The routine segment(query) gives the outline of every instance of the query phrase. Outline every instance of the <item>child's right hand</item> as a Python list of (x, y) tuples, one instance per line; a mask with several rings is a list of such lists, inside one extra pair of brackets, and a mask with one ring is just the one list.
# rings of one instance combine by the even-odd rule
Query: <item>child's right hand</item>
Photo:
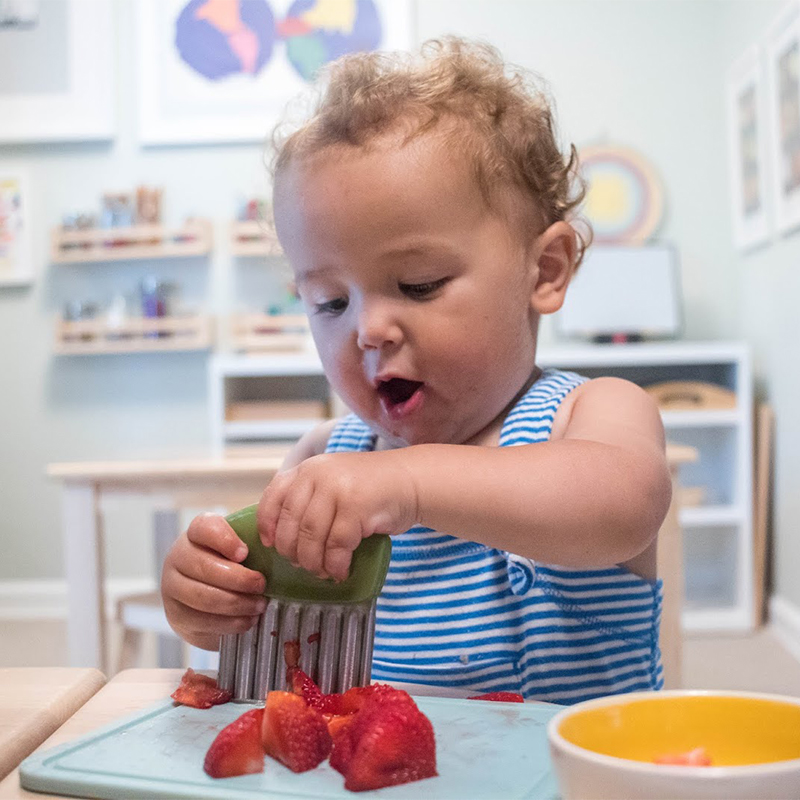
[(164, 562), (161, 583), (163, 603), (169, 625), (188, 643), (207, 650), (217, 650), (221, 634), (240, 633), (252, 628), (267, 603), (263, 595), (265, 587), (265, 576), (240, 564), (247, 555), (247, 548), (221, 515), (203, 514), (194, 518), (186, 531), (176, 540)]

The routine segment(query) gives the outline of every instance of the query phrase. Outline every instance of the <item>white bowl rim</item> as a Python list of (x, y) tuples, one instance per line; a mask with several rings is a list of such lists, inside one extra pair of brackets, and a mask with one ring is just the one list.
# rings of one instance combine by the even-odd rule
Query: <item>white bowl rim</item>
[(800, 770), (800, 758), (751, 765), (697, 766), (657, 764), (598, 753), (574, 744), (560, 734), (558, 728), (563, 721), (574, 714), (590, 709), (649, 700), (666, 699), (672, 697), (732, 697), (785, 703), (800, 707), (800, 697), (735, 690), (681, 690), (677, 689), (636, 692), (607, 696), (586, 701), (565, 708), (549, 720), (547, 727), (547, 735), (551, 745), (559, 748), (572, 755), (605, 767), (623, 768), (630, 771), (656, 775), (674, 777), (678, 774), (692, 780), (717, 780), (724, 777), (745, 776), (756, 778)]

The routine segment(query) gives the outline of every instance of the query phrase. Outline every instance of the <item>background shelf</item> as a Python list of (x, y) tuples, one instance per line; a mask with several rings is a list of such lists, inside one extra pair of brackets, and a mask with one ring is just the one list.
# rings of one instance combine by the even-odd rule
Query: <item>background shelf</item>
[(204, 315), (193, 315), (177, 317), (137, 318), (125, 320), (117, 325), (110, 325), (106, 319), (71, 321), (59, 320), (56, 325), (55, 340), (55, 353), (64, 355), (101, 354), (193, 350), (209, 349), (213, 345), (212, 324), (210, 318)]
[(231, 241), (231, 251), (234, 256), (277, 256), (282, 254), (282, 249), (269, 225), (262, 221), (243, 221), (232, 223), (230, 231)]
[(212, 229), (209, 220), (195, 220), (177, 229), (168, 229), (161, 225), (143, 225), (103, 229), (71, 230), (56, 229), (52, 234), (51, 261), (55, 264), (127, 261), (125, 260), (189, 257), (209, 254), (212, 247)]

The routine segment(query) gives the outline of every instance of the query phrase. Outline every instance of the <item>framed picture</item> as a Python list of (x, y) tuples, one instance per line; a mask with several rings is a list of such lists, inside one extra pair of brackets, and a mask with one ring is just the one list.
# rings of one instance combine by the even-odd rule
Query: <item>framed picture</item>
[(29, 213), (26, 191), (26, 181), (24, 175), (17, 173), (7, 173), (0, 169), (0, 287), (29, 284), (33, 281), (33, 270), (31, 256), (31, 243)]
[(113, 51), (113, 0), (27, 0), (23, 3), (0, 3), (0, 143), (103, 140), (114, 138)]
[(768, 30), (766, 47), (771, 151), (771, 177), (776, 229), (785, 234), (800, 225), (800, 4), (793, 0), (784, 9)]
[(408, 49), (412, 43), (412, 0), (198, 0), (137, 0), (138, 84), (139, 136), (144, 145), (229, 142), (262, 142), (282, 116), (288, 102), (303, 92), (321, 66), (345, 53), (357, 51)]
[(770, 226), (767, 172), (767, 132), (765, 108), (766, 85), (760, 49), (753, 45), (729, 70), (727, 100), (733, 232), (736, 246), (741, 249), (749, 249), (767, 240), (770, 234)]

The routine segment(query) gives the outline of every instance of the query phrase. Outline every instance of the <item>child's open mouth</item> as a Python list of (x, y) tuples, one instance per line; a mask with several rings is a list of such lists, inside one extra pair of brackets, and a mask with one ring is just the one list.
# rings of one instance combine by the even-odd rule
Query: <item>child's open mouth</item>
[(393, 378), (378, 383), (377, 390), (384, 409), (391, 418), (398, 419), (417, 409), (422, 401), (423, 395), (422, 389), (424, 385), (422, 382), (398, 378)]

